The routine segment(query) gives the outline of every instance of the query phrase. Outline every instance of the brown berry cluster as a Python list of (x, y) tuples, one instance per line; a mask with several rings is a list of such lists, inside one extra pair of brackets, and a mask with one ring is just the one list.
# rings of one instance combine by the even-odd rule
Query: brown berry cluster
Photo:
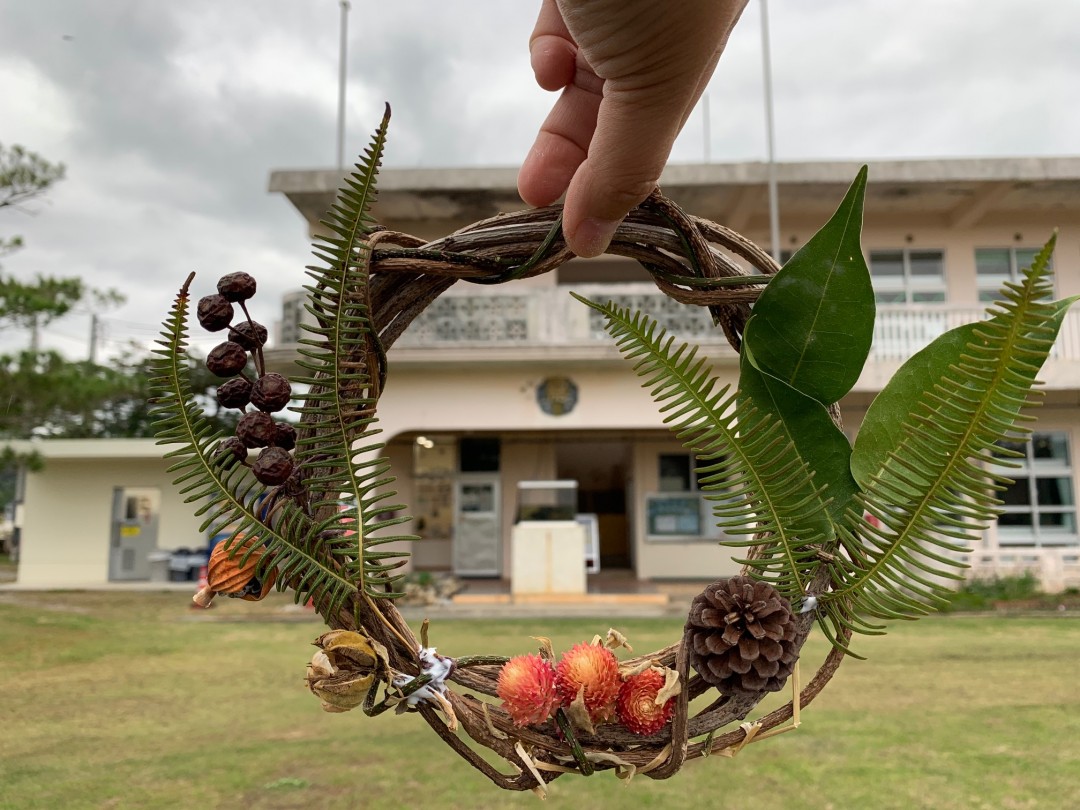
[[(267, 329), (250, 318), (245, 302), (256, 293), (256, 280), (245, 272), (234, 272), (221, 277), (217, 285), (218, 293), (203, 297), (197, 304), (197, 317), (203, 327), (212, 333), (228, 329), (227, 340), (214, 347), (207, 356), (206, 367), (217, 377), (230, 378), (217, 388), (217, 400), (221, 406), (242, 411), (234, 436), (222, 441), (217, 451), (226, 462), (238, 462), (251, 467), (253, 475), (262, 483), (271, 486), (283, 484), (295, 470), (295, 464), (290, 452), (296, 445), (296, 429), (288, 423), (276, 421), (270, 414), (283, 410), (291, 399), (291, 385), (283, 375), (266, 371), (262, 351), (268, 335)], [(248, 465), (249, 449), (263, 448), (253, 464)], [(246, 372), (250, 352), (256, 372), (254, 379)], [(233, 324), (237, 303), (246, 319)], [(250, 404), (255, 410), (247, 410)]]

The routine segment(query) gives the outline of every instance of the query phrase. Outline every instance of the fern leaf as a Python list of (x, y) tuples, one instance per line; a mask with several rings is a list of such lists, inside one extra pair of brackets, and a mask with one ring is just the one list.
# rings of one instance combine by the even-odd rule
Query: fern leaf
[[(211, 525), (231, 524), (235, 527), (225, 541), (237, 554), (245, 544), (234, 542), (240, 538), (257, 537), (268, 553), (263, 556), (257, 574), (261, 576), (271, 564), (279, 568), (278, 587), (292, 586), (298, 601), (311, 598), (334, 607), (342, 605), (357, 590), (342, 568), (329, 564), (293, 538), (308, 536), (309, 521), (294, 504), (284, 504), (279, 519), (269, 525), (263, 520), (261, 502), (269, 490), (247, 475), (245, 468), (215, 455), (215, 448), (222, 436), (205, 417), (191, 390), (186, 366), (188, 293), (193, 273), (185, 283), (175, 301), (154, 352), (153, 373), (154, 411), (159, 445), (178, 445), (165, 456), (174, 462), (169, 468), (188, 503), (201, 504), (195, 514), (206, 515), (199, 531), (204, 531)], [(247, 544), (247, 554), (256, 544)]]
[(664, 421), (704, 465), (698, 471), (705, 474), (702, 483), (721, 526), (731, 534), (762, 535), (738, 541), (726, 540), (727, 545), (760, 548), (760, 554), (747, 562), (758, 577), (769, 582), (788, 598), (800, 602), (819, 564), (819, 546), (830, 539), (828, 516), (823, 514), (821, 492), (814, 484), (812, 475), (784, 435), (777, 420), (762, 416), (751, 404), (739, 402), (728, 386), (719, 387), (708, 360), (684, 343), (675, 348), (673, 338), (646, 316), (611, 304), (602, 305), (575, 295), (577, 299), (604, 315), (607, 329), (626, 358), (637, 362), (634, 367), (664, 414)]
[[(309, 373), (300, 381), (311, 386), (304, 405), (292, 409), (301, 414), (301, 428), (295, 456), (305, 470), (305, 484), (320, 493), (309, 544), (328, 537), (337, 539), (336, 553), (353, 581), (370, 597), (392, 597), (402, 595), (394, 589), (403, 576), (393, 573), (404, 564), (407, 552), (374, 551), (375, 545), (417, 539), (410, 535), (381, 536), (381, 531), (409, 519), (382, 520), (379, 516), (405, 507), (383, 505), (386, 489), (393, 483), (387, 458), (378, 456), (382, 444), (354, 445), (376, 434), (374, 415), (386, 361), (372, 322), (367, 297), (369, 251), (364, 241), (374, 223), (369, 211), (377, 196), (376, 180), (385, 144), (389, 107), (363, 158), (340, 191), (336, 202), (322, 223), (331, 234), (317, 239), (313, 250), (327, 265), (307, 268), (314, 283), (305, 287), (308, 292), (307, 308), (317, 323), (302, 325), (310, 337), (303, 341), (301, 366)], [(400, 558), (394, 563), (387, 562), (388, 555)]]
[[(897, 445), (882, 455), (875, 471), (862, 473), (863, 494), (857, 499), (858, 510), (850, 510), (839, 537), (848, 562), (840, 571), (832, 591), (821, 600), (843, 614), (846, 626), (865, 633), (869, 619), (914, 618), (944, 603), (945, 580), (959, 579), (957, 558), (999, 512), (995, 493), (1011, 482), (986, 468), (994, 463), (995, 445), (1003, 440), (1022, 438), (1030, 431), (1020, 409), (1029, 402), (1036, 375), (1048, 355), (1065, 314), (1075, 299), (1054, 303), (1048, 302), (1051, 289), (1047, 269), (1054, 242), (1053, 238), (1039, 254), (1020, 285), (1006, 285), (1002, 305), (990, 310), (990, 320), (966, 327), (971, 337), (956, 359), (922, 395), (898, 434)], [(947, 334), (939, 338), (941, 347), (956, 346), (955, 336)], [(889, 386), (880, 394), (888, 410)], [(858, 464), (867, 466), (857, 444)]]

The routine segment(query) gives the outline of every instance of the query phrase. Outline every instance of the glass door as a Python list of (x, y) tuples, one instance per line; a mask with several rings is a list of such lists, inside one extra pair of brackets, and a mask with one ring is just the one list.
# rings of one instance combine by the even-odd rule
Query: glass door
[(466, 475), (459, 476), (455, 483), (455, 528), (452, 544), (452, 554), (454, 573), (461, 576), (488, 576), (495, 577), (501, 575), (501, 544), (499, 496), (499, 479), (497, 475)]

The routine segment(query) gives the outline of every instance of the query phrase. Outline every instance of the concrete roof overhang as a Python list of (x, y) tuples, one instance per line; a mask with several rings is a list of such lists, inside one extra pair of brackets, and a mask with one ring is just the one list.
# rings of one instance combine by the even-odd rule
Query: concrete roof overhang
[[(1062, 222), (1080, 215), (1080, 157), (1035, 158), (1031, 157), (870, 161), (865, 209), (868, 223), (902, 220), (930, 226), (955, 227), (1053, 220)], [(383, 169), (379, 176), (379, 197), (373, 211), (377, 220), (388, 227), (409, 232), (450, 228), (523, 207), (516, 191), (516, 169), (507, 167), (477, 167), (473, 168)], [(768, 165), (760, 162), (669, 165), (659, 181), (664, 192), (691, 213), (728, 225), (737, 230), (768, 229), (767, 193)], [(859, 170), (861, 162), (784, 162), (776, 165), (781, 216), (786, 223), (820, 224), (826, 220)], [(279, 170), (271, 173), (269, 191), (283, 193), (310, 224), (318, 222), (330, 205), (343, 176), (337, 170)]]

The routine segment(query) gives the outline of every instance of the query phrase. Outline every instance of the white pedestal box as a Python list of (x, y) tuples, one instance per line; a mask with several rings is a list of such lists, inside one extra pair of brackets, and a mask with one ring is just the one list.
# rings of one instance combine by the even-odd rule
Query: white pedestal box
[(513, 526), (511, 542), (511, 592), (515, 595), (562, 594), (586, 594), (586, 566), (585, 562), (586, 528), (576, 521), (522, 521)]

